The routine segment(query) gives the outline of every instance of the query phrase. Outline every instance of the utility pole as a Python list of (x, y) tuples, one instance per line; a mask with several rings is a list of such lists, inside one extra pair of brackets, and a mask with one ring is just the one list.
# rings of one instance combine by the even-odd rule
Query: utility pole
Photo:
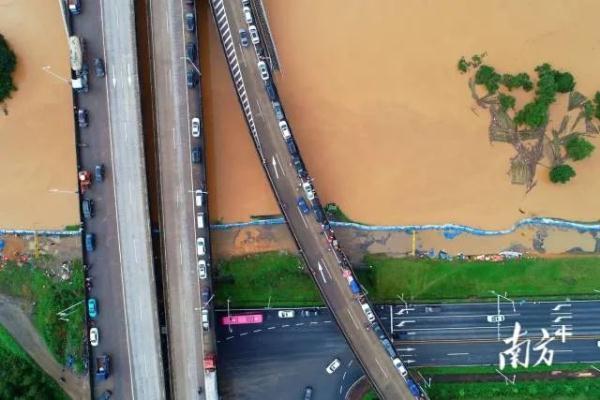
[(227, 309), (228, 323), (228, 327), (229, 333), (232, 333), (231, 323), (230, 316), (230, 299), (228, 296), (227, 301)]

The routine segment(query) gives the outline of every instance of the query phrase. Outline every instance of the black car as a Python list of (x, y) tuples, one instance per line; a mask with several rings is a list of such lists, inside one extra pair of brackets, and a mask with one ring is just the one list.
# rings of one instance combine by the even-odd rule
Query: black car
[(186, 29), (191, 32), (195, 31), (195, 17), (193, 13), (186, 13), (185, 17), (186, 23)]
[(78, 125), (81, 129), (82, 128), (88, 127), (89, 123), (88, 116), (88, 111), (85, 109), (82, 108), (78, 109), (77, 114)]
[(83, 215), (86, 220), (93, 218), (94, 214), (94, 204), (93, 200), (89, 199), (84, 199), (82, 202), (82, 209)]
[(202, 303), (206, 305), (210, 298), (210, 289), (207, 287), (203, 287), (201, 293)]
[(104, 182), (103, 181), (105, 173), (105, 169), (104, 164), (100, 164), (95, 166), (95, 181), (98, 183)]
[(305, 388), (304, 396), (304, 400), (311, 400), (312, 398), (312, 394), (313, 390), (312, 387), (309, 386)]
[(98, 77), (104, 77), (105, 75), (105, 69), (103, 60), (100, 58), (95, 58), (93, 61), (95, 71), (95, 75)]
[(194, 88), (198, 83), (198, 76), (195, 70), (191, 69), (188, 69), (186, 76), (187, 82), (187, 87), (190, 88)]
[(196, 61), (197, 55), (197, 48), (196, 44), (192, 42), (188, 42), (186, 46), (186, 57), (192, 61)]
[(192, 163), (196, 164), (200, 164), (202, 161), (202, 151), (201, 147), (197, 146), (199, 147), (194, 147), (192, 150)]
[(325, 216), (322, 208), (319, 204), (318, 206), (314, 204), (313, 205), (313, 211), (314, 211), (317, 222), (322, 223), (325, 221)]
[(268, 95), (271, 101), (276, 101), (277, 99), (277, 95), (274, 87), (270, 80), (269, 80), (265, 82), (265, 87)]
[(249, 44), (249, 36), (246, 30), (242, 29), (240, 29), (239, 32), (240, 37), (240, 41), (243, 47), (247, 47)]
[(289, 153), (293, 156), (297, 155), (298, 154), (296, 146), (292, 138), (289, 138), (286, 142), (286, 144), (288, 148)]
[(112, 395), (112, 392), (109, 390), (105, 390), (98, 399), (99, 400), (110, 400)]

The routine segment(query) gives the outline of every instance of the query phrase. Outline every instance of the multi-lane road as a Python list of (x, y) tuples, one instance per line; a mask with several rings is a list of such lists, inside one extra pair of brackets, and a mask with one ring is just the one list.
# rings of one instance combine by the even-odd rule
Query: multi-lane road
[(370, 324), (360, 304), (352, 294), (344, 277), (335, 251), (327, 241), (321, 225), (312, 213), (303, 213), (297, 205), (298, 199), (303, 196), (311, 206), (315, 203), (308, 200), (301, 181), (292, 163), (290, 140), (284, 140), (273, 107), (257, 64), (259, 60), (256, 46), (243, 47), (240, 41), (239, 29), (249, 30), (242, 11), (242, 1), (211, 0), (211, 6), (238, 96), (256, 146), (275, 194), (306, 263), (343, 333), (379, 393), (386, 399), (408, 399), (413, 398), (376, 334), (367, 328)]
[[(205, 189), (204, 136), (199, 125), (197, 137), (192, 136), (191, 122), (193, 118), (202, 119), (200, 91), (197, 86), (187, 88), (186, 75), (189, 70), (199, 78), (197, 63), (197, 41), (195, 23), (186, 20), (186, 15), (193, 15), (195, 21), (195, 8), (184, 1), (152, 0), (149, 4), (149, 13), (154, 105), (153, 109), (156, 128), (161, 218), (160, 224), (168, 332), (169, 372), (171, 380), (171, 397), (175, 399), (203, 398), (207, 394), (203, 364), (204, 355), (214, 351), (214, 339), (209, 329), (204, 333), (201, 315), (203, 308), (210, 309), (209, 304), (202, 303), (201, 290), (210, 290), (209, 270), (204, 277), (200, 272), (199, 260), (204, 261), (210, 267), (207, 200)], [(203, 254), (199, 256), (196, 244), (196, 238), (204, 238)], [(200, 161), (192, 163), (192, 152), (194, 148), (200, 149)], [(186, 49), (193, 45), (196, 50), (187, 54)], [(198, 195), (202, 199), (201, 204), (196, 203)]]
[[(600, 312), (600, 301), (565, 301), (561, 302), (516, 302), (514, 311), (511, 303), (500, 303), (500, 314), (506, 317), (500, 324), (501, 340), (497, 339), (498, 324), (487, 321), (488, 316), (497, 315), (497, 303), (436, 305), (377, 306), (376, 310), (391, 334), (392, 323), (396, 334), (400, 333), (400, 338), (393, 343), (408, 366), (499, 365), (499, 353), (512, 347), (503, 341), (512, 336), (517, 321), (527, 333), (521, 340), (530, 340), (530, 366), (538, 361), (542, 352), (533, 349), (542, 337), (541, 329), (545, 328), (553, 339), (546, 347), (552, 351), (552, 363), (600, 362), (600, 318), (593, 317)], [(219, 351), (225, 361), (219, 365), (222, 376), (222, 393), (241, 399), (267, 398), (285, 392), (283, 399), (296, 399), (305, 387), (311, 385), (315, 390), (315, 398), (342, 398), (352, 381), (363, 374), (359, 364), (346, 365), (354, 358), (327, 309), (322, 308), (316, 317), (311, 310), (308, 316), (302, 316), (301, 310), (296, 310), (296, 316), (290, 320), (277, 318), (277, 310), (257, 310), (252, 312), (264, 313), (265, 323), (258, 325), (236, 325), (230, 330), (222, 325), (218, 329)], [(333, 357), (339, 357), (345, 366), (341, 374), (326, 375), (324, 368)], [(560, 331), (564, 322), (566, 334), (564, 344)], [(270, 377), (257, 386), (260, 376)], [(226, 314), (226, 310), (217, 311), (217, 318)], [(249, 312), (231, 309), (231, 313)]]
[[(100, 333), (100, 346), (93, 348), (93, 357), (107, 352), (111, 357), (111, 375), (108, 381), (97, 380), (94, 385), (96, 393), (108, 388), (119, 398), (161, 399), (165, 397), (151, 244), (140, 107), (134, 16), (132, 2), (115, 2), (108, 7), (102, 2), (86, 2), (82, 8), (82, 13), (72, 17), (74, 33), (87, 41), (83, 60), (91, 66), (89, 92), (76, 95), (76, 104), (89, 110), (90, 127), (80, 129), (81, 167), (93, 171), (95, 165), (104, 164), (106, 168), (106, 180), (102, 183), (95, 182), (84, 197), (95, 200), (96, 215), (84, 225), (85, 232), (96, 234), (96, 250), (86, 253), (86, 262), (92, 266), (93, 287), (89, 295), (97, 299), (99, 312), (96, 324)], [(103, 58), (106, 65), (106, 78), (95, 78), (92, 60), (97, 57)], [(90, 366), (92, 375), (97, 364), (93, 359)]]

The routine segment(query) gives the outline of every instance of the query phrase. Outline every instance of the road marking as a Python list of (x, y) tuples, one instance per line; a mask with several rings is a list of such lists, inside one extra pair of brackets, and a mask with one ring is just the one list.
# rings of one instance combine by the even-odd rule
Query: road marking
[(324, 284), (327, 284), (327, 281), (323, 272), (323, 268), (320, 262), (318, 262), (318, 269), (322, 278)]
[(311, 320), (310, 325), (315, 325), (320, 323), (316, 321), (312, 321)]
[(243, 332), (245, 333), (240, 333), (240, 336), (243, 336), (248, 335), (248, 332)]
[(180, 264), (183, 264), (183, 248), (182, 250), (183, 245), (182, 242), (179, 242), (179, 252)]
[(410, 348), (410, 347), (408, 348), (399, 348), (396, 350), (400, 351), (404, 351), (409, 352), (417, 350), (414, 348)]
[(286, 176), (285, 169), (282, 167), (281, 167), (283, 164), (280, 159), (279, 156), (279, 154), (276, 154), (275, 157), (276, 157), (282, 171), (282, 173), (285, 177)]
[(256, 329), (258, 330), (253, 330), (253, 333), (257, 333), (262, 331), (262, 329)]
[(351, 312), (350, 313), (350, 309), (346, 309), (346, 310), (348, 313), (357, 330), (360, 330), (360, 327), (355, 320)]
[(285, 324), (281, 326), (283, 328), (288, 327), (291, 325)]
[(558, 317), (553, 320), (554, 323), (557, 323), (564, 319), (572, 319), (572, 316), (570, 315), (563, 315)]
[(308, 225), (304, 215), (302, 213), (299, 209), (300, 208), (296, 207), (301, 218), (306, 228), (308, 228)]
[[(435, 319), (464, 318), (485, 318), (487, 317), (486, 313), (481, 315), (452, 315), (430, 316), (415, 316), (417, 315), (406, 316), (403, 318), (424, 319)], [(508, 317), (517, 317), (521, 315), (520, 313), (513, 313), (509, 314), (502, 314)], [(402, 315), (404, 310), (410, 311), (415, 309), (408, 308), (410, 309), (404, 309), (404, 308), (394, 315)]]
[(353, 360), (350, 360), (348, 364), (348, 368), (353, 364)]
[(277, 169), (277, 163), (275, 159), (275, 156), (273, 156), (272, 159), (272, 164), (276, 177), (276, 179), (279, 179), (279, 175)]
[(387, 373), (381, 365), (378, 359), (376, 358), (375, 360), (377, 364), (383, 373), (387, 380), (388, 378), (389, 380), (389, 375)]
[(266, 329), (271, 330), (272, 330), (276, 328), (275, 326), (271, 326), (273, 327), (269, 327)]
[(330, 280), (333, 280), (331, 273), (330, 274), (329, 269), (327, 265), (327, 264), (323, 258), (321, 258), (321, 260), (323, 263), (324, 268), (327, 273), (328, 277), (329, 275)]
[(230, 336), (226, 337), (226, 340), (230, 340), (234, 338), (234, 336)]
[(407, 323), (414, 323), (417, 321), (413, 320), (405, 320), (401, 321), (398, 325), (397, 323), (396, 327), (402, 327)]
[(552, 311), (558, 311), (563, 307), (571, 307), (571, 304), (560, 304), (556, 305), (553, 309), (552, 307)]
[(259, 112), (258, 111), (257, 115), (262, 115), (262, 109), (258, 100), (256, 100), (257, 108), (258, 106)]
[(329, 320), (325, 320), (325, 321), (322, 322), (324, 323), (330, 323), (333, 321)]
[(571, 349), (560, 349), (558, 350), (554, 350), (555, 353), (570, 353), (574, 351)]
[(340, 396), (342, 393), (343, 387), (344, 386), (340, 385), (339, 392)]
[(347, 371), (345, 371), (343, 375), (342, 381), (343, 380), (344, 380), (347, 374)]
[(135, 238), (131, 241), (133, 242), (134, 258), (137, 264), (139, 261), (137, 249), (136, 239)]
[(461, 352), (459, 353), (447, 353), (448, 356), (461, 356), (468, 355), (471, 353)]
[(300, 326), (304, 325), (304, 323), (296, 323), (295, 326)]

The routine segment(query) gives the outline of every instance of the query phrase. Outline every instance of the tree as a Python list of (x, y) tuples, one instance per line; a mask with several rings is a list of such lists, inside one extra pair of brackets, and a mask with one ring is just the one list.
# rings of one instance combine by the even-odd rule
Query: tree
[(514, 97), (506, 94), (500, 93), (498, 98), (502, 110), (506, 112), (509, 108), (515, 109), (514, 108), (516, 101)]
[(556, 183), (565, 183), (575, 176), (576, 174), (573, 168), (567, 164), (562, 164), (553, 167), (550, 171), (550, 175), (549, 175), (551, 182)]
[(568, 72), (562, 72), (555, 71), (556, 90), (561, 93), (566, 93), (570, 92), (574, 89), (575, 85), (575, 81), (573, 75)]
[(569, 157), (575, 161), (578, 161), (589, 157), (594, 150), (595, 146), (587, 140), (579, 136), (574, 136), (567, 141), (565, 145), (568, 157)]
[(522, 125), (524, 124), (532, 128), (536, 128), (542, 126), (547, 123), (548, 119), (548, 104), (545, 103), (538, 100), (534, 100), (533, 102), (526, 104), (522, 110), (518, 111), (513, 121), (518, 125)]
[(464, 56), (459, 59), (457, 66), (458, 70), (462, 73), (466, 73), (467, 72), (470, 65), (466, 60)]
[(16, 87), (13, 82), (12, 75), (16, 68), (16, 56), (1, 33), (0, 36), (0, 103), (10, 97), (12, 91), (16, 90)]
[(497, 73), (493, 67), (487, 65), (483, 65), (479, 67), (479, 68), (475, 76), (475, 83), (478, 84), (484, 85), (490, 94), (494, 94), (498, 90), (501, 79), (501, 75)]
[(528, 74), (526, 73), (520, 73), (516, 75), (506, 74), (502, 75), (502, 84), (507, 87), (510, 92), (512, 89), (522, 87), (524, 90), (529, 91), (533, 88), (533, 84)]

